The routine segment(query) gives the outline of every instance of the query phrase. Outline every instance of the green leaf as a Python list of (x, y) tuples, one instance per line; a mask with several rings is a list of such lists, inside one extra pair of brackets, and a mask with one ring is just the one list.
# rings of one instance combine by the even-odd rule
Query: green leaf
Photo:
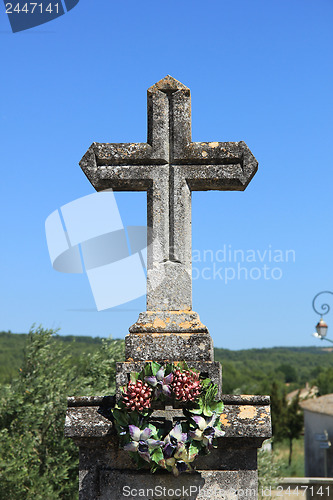
[(216, 429), (221, 430), (222, 426), (222, 424), (220, 420), (220, 418), (218, 418), (214, 426)]
[(164, 429), (163, 428), (159, 428), (158, 430), (157, 428), (157, 439), (162, 440), (164, 440), (166, 434)]
[(145, 419), (147, 419), (152, 414), (153, 410), (149, 409), (145, 409), (141, 411), (140, 410), (139, 415)]
[(203, 407), (199, 407), (201, 408), (197, 408), (189, 409), (189, 412), (196, 415), (201, 415), (203, 411)]
[(153, 374), (152, 371), (151, 363), (146, 363), (144, 369), (143, 368), (144, 374), (144, 376), (151, 376)]
[(128, 413), (128, 424), (133, 424), (139, 427), (139, 425), (141, 418), (140, 414), (136, 411), (135, 411)]
[(211, 409), (215, 412), (219, 414), (221, 414), (223, 410), (224, 406), (224, 405), (222, 401), (217, 401), (219, 402), (212, 403), (210, 406)]
[(151, 364), (152, 374), (153, 375), (155, 376), (161, 367), (162, 366), (158, 363), (153, 361), (149, 364)]
[(170, 373), (174, 371), (174, 367), (173, 363), (167, 363), (164, 368), (165, 368), (165, 376), (169, 375)]
[(155, 435), (157, 433), (157, 429), (156, 426), (152, 425), (154, 424), (149, 423), (148, 426), (148, 428), (152, 430), (153, 431), (153, 435)]
[(213, 415), (213, 411), (209, 408), (210, 407), (204, 406), (203, 410), (203, 414), (208, 417), (211, 417)]
[(159, 465), (154, 463), (151, 465), (151, 473), (155, 473), (159, 468)]
[(212, 383), (211, 379), (207, 378), (206, 378), (202, 380), (201, 383), (202, 388), (204, 389), (208, 388), (208, 386)]
[(160, 461), (164, 460), (163, 452), (161, 448), (159, 447), (160, 448), (156, 448), (151, 454), (151, 458), (154, 462), (158, 464)]
[(182, 371), (190, 370), (190, 368), (189, 368), (187, 363), (185, 362), (187, 361), (182, 361), (178, 363), (177, 364), (177, 368), (181, 370)]
[(192, 440), (192, 441), (189, 447), (189, 456), (191, 460), (192, 460), (194, 456), (198, 455), (202, 447), (202, 445), (200, 441), (198, 441)]
[(131, 382), (135, 382), (137, 381), (139, 377), (139, 373), (135, 372), (131, 372), (130, 375), (130, 380)]
[(127, 426), (129, 421), (129, 417), (127, 413), (128, 412), (122, 411), (124, 410), (113, 409), (112, 412), (114, 418), (117, 424), (121, 426)]

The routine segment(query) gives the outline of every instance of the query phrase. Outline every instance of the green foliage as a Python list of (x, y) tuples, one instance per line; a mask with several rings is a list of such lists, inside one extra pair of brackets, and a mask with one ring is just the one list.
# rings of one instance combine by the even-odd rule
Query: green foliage
[[(290, 391), (304, 386), (306, 382), (318, 382), (321, 388), (321, 395), (333, 391), (333, 379), (332, 358), (333, 354), (330, 349), (325, 347), (287, 348), (254, 349), (233, 351), (215, 348), (215, 359), (223, 364), (223, 392), (230, 394), (268, 394), (273, 382), (290, 383)], [(9, 332), (0, 332), (0, 383), (8, 383), (15, 378), (24, 358), (24, 348), (28, 334), (13, 334)], [(71, 363), (76, 366), (80, 373), (86, 373), (90, 362), (85, 353), (93, 354), (100, 352), (103, 339), (83, 336), (74, 336), (52, 335), (54, 345), (69, 345), (71, 350)], [(326, 375), (331, 382), (324, 381)], [(331, 371), (324, 373), (329, 367)]]
[(289, 446), (289, 465), (290, 467), (292, 456), (293, 440), (299, 438), (303, 429), (303, 415), (299, 403), (299, 394), (296, 395), (288, 405), (284, 388), (279, 387), (277, 383), (273, 383), (270, 394), (271, 398), (272, 423), (272, 427), (274, 442), (278, 442), (288, 438)]
[(316, 379), (315, 380), (315, 384), (318, 388), (319, 393), (320, 397), (322, 395), (333, 393), (333, 368), (331, 367), (329, 368), (321, 369), (318, 374)]
[(116, 362), (124, 359), (124, 341), (122, 340), (102, 339), (99, 349), (94, 352), (84, 356), (85, 360), (85, 367), (82, 371), (85, 381), (85, 392), (89, 395), (93, 394), (102, 396), (109, 395), (115, 392)]
[(225, 349), (215, 349), (215, 359), (223, 364), (223, 392), (230, 394), (269, 394), (273, 381), (280, 384), (289, 383), (289, 391), (304, 387), (306, 383), (317, 383), (316, 379), (320, 373), (326, 369), (330, 368), (330, 383), (325, 386), (323, 381), (323, 391), (333, 392), (333, 377), (332, 360), (333, 353), (331, 348), (319, 347), (278, 347), (274, 348), (256, 349), (233, 351)]
[(77, 453), (72, 443), (63, 437), (63, 431), (66, 402), (66, 394), (71, 391), (73, 384), (78, 384), (73, 370), (70, 366), (69, 357), (60, 349), (53, 349), (51, 338), (53, 331), (37, 328), (30, 336), (30, 341), (26, 351), (24, 363), (18, 378), (10, 386), (4, 387), (1, 393), (0, 426), (0, 455), (1, 459), (0, 480), (0, 498), (22, 499), (73, 498), (76, 488), (75, 480), (77, 460)]
[(77, 497), (78, 485), (78, 452), (71, 440), (64, 437), (64, 422), (68, 395), (106, 393), (110, 393), (114, 388), (115, 361), (122, 351), (122, 343), (118, 341), (104, 341), (99, 351), (85, 357), (86, 363), (73, 364), (71, 344), (67, 346), (57, 340), (52, 330), (45, 330), (40, 327), (32, 330), (26, 338), (28, 342), (17, 378), (10, 384), (0, 387), (0, 498), (33, 500), (58, 499), (71, 500)]
[(274, 382), (271, 387), (270, 393), (271, 403), (272, 427), (272, 433), (274, 437), (274, 442), (282, 441), (285, 437), (286, 431), (286, 410), (287, 404), (285, 396), (284, 388), (280, 385)]
[(284, 382), (287, 383), (297, 382), (298, 378), (298, 376), (297, 371), (293, 365), (285, 363), (283, 363), (278, 366), (277, 371), (282, 373), (284, 377)]
[(305, 469), (304, 468), (304, 437), (300, 436), (299, 438), (293, 441), (293, 451), (291, 465), (289, 463), (290, 444), (288, 438), (274, 445), (274, 456), (280, 461), (281, 465), (281, 477), (300, 477), (304, 476)]
[(260, 449), (258, 452), (258, 473), (259, 499), (272, 497), (264, 494), (277, 487), (282, 476), (282, 469), (283, 465), (282, 461), (276, 458), (275, 454), (271, 451)]
[[(7, 332), (0, 332), (0, 385), (4, 383), (9, 383), (18, 376), (18, 371), (24, 360), (25, 345), (29, 340), (29, 334), (13, 334), (9, 331)], [(71, 352), (71, 364), (78, 368), (82, 366), (83, 371), (86, 365), (85, 354), (88, 352), (93, 353), (99, 350), (102, 343), (102, 339), (98, 337), (95, 338), (83, 336), (71, 336), (57, 335), (55, 331), (52, 336), (52, 341), (55, 346), (70, 346)]]
[(283, 477), (300, 477), (304, 476), (304, 442), (303, 438), (295, 440), (295, 451), (291, 465), (288, 465), (289, 443), (287, 439), (274, 444), (274, 451), (270, 451), (262, 449), (258, 450), (258, 467), (259, 493), (258, 497), (262, 500), (276, 499), (276, 491), (274, 494), (274, 491)]

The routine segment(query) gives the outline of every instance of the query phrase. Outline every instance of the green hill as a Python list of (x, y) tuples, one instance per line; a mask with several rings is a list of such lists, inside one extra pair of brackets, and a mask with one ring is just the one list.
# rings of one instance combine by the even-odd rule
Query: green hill
[(314, 383), (321, 372), (333, 367), (333, 347), (280, 347), (234, 351), (223, 349), (215, 349), (215, 359), (222, 363), (223, 383), (223, 392), (228, 393), (247, 393), (258, 394), (269, 393), (272, 382), (280, 382), (289, 386), (290, 391), (305, 386), (306, 382)]
[[(217, 348), (215, 350), (215, 359), (221, 362), (223, 369), (223, 392), (228, 393), (249, 393), (258, 394), (268, 392), (273, 381), (277, 381), (289, 385), (291, 390), (304, 386), (306, 382), (314, 381), (324, 369), (333, 367), (333, 348), (325, 347), (281, 347), (241, 350), (235, 351)], [(14, 334), (10, 332), (0, 332), (0, 384), (10, 382), (16, 375), (24, 358), (25, 345), (28, 339), (28, 334)], [(54, 341), (70, 346), (73, 364), (84, 364), (85, 354), (94, 352), (102, 345), (102, 339), (98, 337), (80, 336), (68, 336), (54, 335)]]
[[(17, 372), (21, 366), (25, 355), (25, 348), (29, 335), (30, 334), (14, 334), (10, 332), (0, 332), (0, 384), (7, 383), (11, 381), (16, 376)], [(92, 353), (98, 349), (102, 343), (102, 339), (98, 337), (74, 336), (66, 336), (54, 335), (54, 342), (58, 342), (69, 345), (71, 350), (73, 364), (81, 364), (85, 353)]]

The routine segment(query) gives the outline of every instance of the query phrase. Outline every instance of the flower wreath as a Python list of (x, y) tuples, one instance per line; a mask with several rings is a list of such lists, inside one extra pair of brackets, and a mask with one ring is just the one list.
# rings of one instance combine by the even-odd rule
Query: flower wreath
[[(208, 454), (215, 447), (215, 439), (225, 434), (221, 429), (220, 415), (223, 409), (223, 402), (215, 400), (219, 388), (208, 378), (203, 378), (195, 369), (190, 369), (185, 362), (177, 363), (169, 363), (162, 365), (155, 362), (147, 362), (140, 372), (132, 372), (128, 383), (123, 389), (117, 405), (112, 409), (113, 418), (120, 442), (120, 446), (130, 454), (139, 468), (149, 463), (152, 472), (161, 469), (165, 469), (177, 476), (182, 472), (190, 472), (194, 470), (191, 464), (198, 455)], [(152, 402), (157, 401), (167, 402), (171, 400), (180, 402), (183, 410), (184, 418), (173, 426), (166, 420), (163, 426), (155, 426), (150, 421), (150, 417), (153, 413)]]

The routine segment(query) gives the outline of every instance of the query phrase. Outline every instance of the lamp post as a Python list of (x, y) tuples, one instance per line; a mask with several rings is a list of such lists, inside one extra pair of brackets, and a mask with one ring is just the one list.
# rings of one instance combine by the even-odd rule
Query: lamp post
[(320, 310), (319, 311), (316, 307), (316, 301), (319, 296), (323, 294), (329, 294), (333, 295), (333, 291), (322, 291), (317, 294), (314, 298), (312, 302), (312, 306), (314, 310), (320, 317), (320, 319), (316, 326), (316, 332), (312, 334), (315, 337), (320, 339), (321, 340), (326, 340), (332, 343), (333, 343), (333, 340), (332, 340), (326, 337), (328, 326), (324, 320), (323, 321), (323, 316), (329, 312), (330, 310), (330, 306), (326, 303), (325, 303), (320, 306)]

